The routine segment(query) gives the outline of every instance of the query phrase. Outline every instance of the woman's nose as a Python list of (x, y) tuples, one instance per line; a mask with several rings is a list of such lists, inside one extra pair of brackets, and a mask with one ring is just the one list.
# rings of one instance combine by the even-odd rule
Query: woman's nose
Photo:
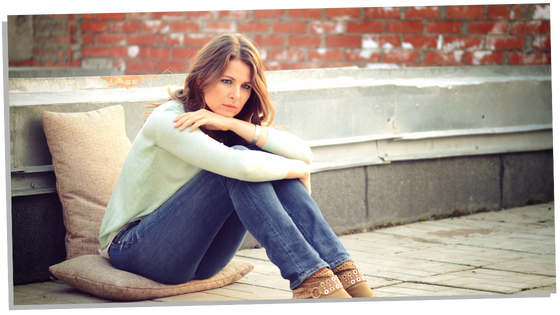
[(238, 87), (233, 87), (230, 95), (231, 99), (235, 100), (239, 99), (240, 95), (240, 88)]

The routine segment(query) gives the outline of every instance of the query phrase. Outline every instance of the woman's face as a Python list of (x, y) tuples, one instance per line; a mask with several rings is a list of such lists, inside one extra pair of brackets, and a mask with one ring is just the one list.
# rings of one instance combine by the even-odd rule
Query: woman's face
[(251, 94), (251, 72), (250, 67), (238, 59), (232, 59), (225, 71), (218, 81), (208, 87), (204, 92), (204, 98), (207, 105), (214, 113), (231, 118), (237, 115), (242, 109)]

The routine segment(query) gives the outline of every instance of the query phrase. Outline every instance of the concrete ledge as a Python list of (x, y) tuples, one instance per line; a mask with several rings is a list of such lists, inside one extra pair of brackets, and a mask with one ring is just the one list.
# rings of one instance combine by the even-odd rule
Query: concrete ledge
[(386, 161), (398, 161), (449, 157), (492, 154), (514, 152), (520, 152), (544, 150), (550, 150), (553, 148), (552, 133), (552, 129), (513, 133), (506, 133), (479, 135), (479, 134), (452, 137), (437, 137), (402, 141), (384, 140), (378, 141), (378, 147), (380, 156)]
[[(394, 69), (390, 70), (349, 68), (276, 71), (268, 73), (271, 96), (277, 108), (276, 124), (308, 141), (314, 153), (313, 172), (385, 163), (390, 161), (541, 150), (552, 150), (552, 117), (550, 67), (546, 66), (495, 67), (429, 69)], [(127, 133), (130, 140), (134, 139), (142, 124), (141, 116), (149, 102), (162, 102), (168, 97), (167, 88), (174, 89), (180, 87), (185, 77), (181, 75), (158, 75), (22, 79), (10, 79), (10, 134), (11, 168), (21, 177), (31, 177), (30, 182), (43, 182), (29, 168), (49, 165), (51, 160), (39, 117), (43, 111), (81, 112), (118, 104), (125, 108)], [(33, 190), (28, 188), (16, 191), (14, 195), (52, 191), (53, 187)]]

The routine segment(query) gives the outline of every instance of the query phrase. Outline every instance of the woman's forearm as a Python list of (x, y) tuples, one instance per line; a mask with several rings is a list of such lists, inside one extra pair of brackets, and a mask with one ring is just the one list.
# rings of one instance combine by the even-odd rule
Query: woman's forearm
[[(233, 118), (230, 118), (230, 125), (229, 130), (232, 131), (248, 142), (251, 143), (255, 134), (256, 129), (255, 125), (248, 122)], [(260, 148), (264, 147), (267, 141), (268, 137), (268, 129), (264, 126), (260, 126), (260, 133), (256, 145)]]
[[(292, 159), (288, 159), (290, 167), (285, 178), (288, 179), (299, 179), (304, 185), (311, 195), (310, 170), (309, 165), (304, 162), (304, 161)], [(229, 129), (250, 143), (255, 135), (255, 125), (247, 122), (231, 118), (231, 124)], [(256, 145), (261, 148), (265, 145), (268, 137), (268, 129), (263, 126), (257, 141)]]
[(302, 161), (298, 160), (288, 160), (290, 161), (290, 165), (288, 173), (285, 178), (287, 179), (302, 178), (309, 176), (310, 172), (309, 171), (309, 166)]

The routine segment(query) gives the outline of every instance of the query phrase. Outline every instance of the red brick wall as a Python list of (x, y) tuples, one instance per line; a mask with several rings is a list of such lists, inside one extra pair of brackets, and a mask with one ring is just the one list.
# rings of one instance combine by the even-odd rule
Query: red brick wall
[[(270, 69), (293, 69), (350, 66), (369, 67), (396, 66), (400, 67), (542, 64), (551, 64), (550, 25), (549, 4), (516, 4), (427, 7), (386, 7), (225, 11), (89, 14), (34, 17), (35, 37), (34, 59), (22, 62), (10, 62), (10, 66), (51, 66), (58, 67), (87, 66), (92, 58), (99, 58), (130, 74), (161, 73), (169, 69), (180, 73), (188, 58), (215, 35), (225, 32), (240, 32), (255, 40), (260, 48), (263, 59)], [(44, 31), (45, 25), (59, 29), (58, 33)]]

